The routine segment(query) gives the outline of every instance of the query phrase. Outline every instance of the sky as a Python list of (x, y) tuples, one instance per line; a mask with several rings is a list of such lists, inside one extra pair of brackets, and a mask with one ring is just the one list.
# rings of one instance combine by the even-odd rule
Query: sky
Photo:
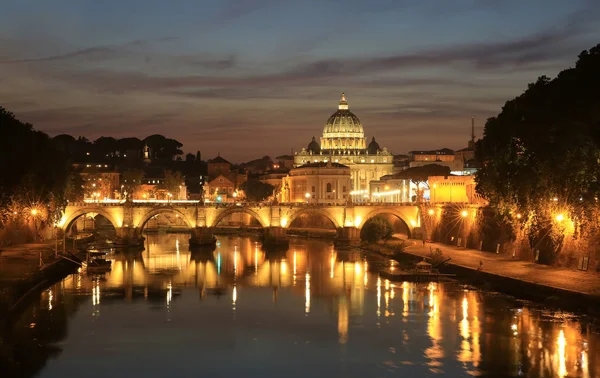
[(160, 134), (182, 141), (185, 153), (200, 150), (204, 159), (219, 154), (236, 163), (267, 155), (276, 156), (305, 148), (314, 135), (318, 140), (328, 117), (336, 110), (342, 92), (346, 93), (350, 109), (360, 118), (369, 141), (374, 136), (381, 146), (397, 154), (413, 150), (465, 147), (470, 137), (471, 116), (475, 118), (476, 134), (481, 136), (486, 118), (497, 115), (506, 101), (515, 97), (540, 75), (555, 77), (558, 72), (574, 65), (579, 53), (600, 43), (600, 1), (594, 0), (266, 0), (119, 0), (4, 0), (0, 17), (0, 105), (51, 136), (65, 133), (94, 139), (101, 136), (138, 137)]

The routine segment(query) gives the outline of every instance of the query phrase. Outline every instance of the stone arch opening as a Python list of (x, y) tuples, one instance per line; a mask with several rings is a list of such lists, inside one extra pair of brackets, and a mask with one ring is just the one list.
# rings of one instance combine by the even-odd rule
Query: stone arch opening
[(137, 226), (142, 232), (154, 232), (160, 230), (160, 229), (187, 232), (193, 227), (192, 225), (184, 213), (172, 207), (163, 207), (154, 209), (146, 214), (144, 216)]
[(327, 212), (317, 209), (304, 209), (306, 210), (301, 210), (290, 215), (286, 223), (287, 223), (286, 228), (290, 229), (293, 223), (297, 228), (298, 226), (297, 218), (303, 218), (307, 215), (310, 217), (316, 217), (312, 220), (319, 219), (326, 219), (330, 222), (324, 224), (328, 225), (331, 224), (334, 229), (341, 227), (333, 216)]
[(217, 216), (213, 222), (212, 227), (217, 228), (247, 227), (248, 228), (263, 228), (267, 226), (263, 222), (259, 214), (252, 210), (241, 207), (237, 207), (229, 210), (226, 210)]
[(119, 226), (110, 214), (100, 209), (81, 209), (70, 215), (66, 220), (64, 224), (63, 229), (67, 234), (86, 230), (94, 229), (98, 225), (104, 228), (112, 228), (113, 231)]
[(295, 214), (288, 220), (286, 228), (290, 230), (328, 230), (335, 231), (338, 227), (334, 219), (333, 219), (327, 214), (323, 212), (306, 210), (307, 211), (301, 211)]
[(376, 218), (380, 218), (384, 219), (388, 221), (392, 227), (393, 232), (394, 236), (403, 239), (409, 239), (412, 235), (412, 231), (409, 223), (405, 220), (403, 216), (387, 211), (381, 211), (369, 215), (362, 223), (360, 227), (361, 231), (361, 236), (364, 225)]

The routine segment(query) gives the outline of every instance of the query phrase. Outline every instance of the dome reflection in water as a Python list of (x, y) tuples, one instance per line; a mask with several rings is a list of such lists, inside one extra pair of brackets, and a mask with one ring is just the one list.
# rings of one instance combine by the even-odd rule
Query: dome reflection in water
[(336, 251), (328, 241), (296, 239), (285, 252), (265, 253), (254, 238), (221, 236), (214, 251), (189, 252), (186, 234), (148, 234), (146, 250), (137, 254), (113, 254), (113, 271), (101, 277), (75, 273), (42, 293), (13, 326), (14, 331), (53, 350), (42, 358), (39, 377), (70, 376), (102, 377), (135, 376), (155, 377), (196, 376), (374, 377), (447, 375), (452, 377), (467, 376), (592, 377), (600, 373), (598, 337), (581, 317), (519, 302), (507, 297), (464, 287), (457, 283), (393, 283), (368, 270), (376, 265), (361, 254)]

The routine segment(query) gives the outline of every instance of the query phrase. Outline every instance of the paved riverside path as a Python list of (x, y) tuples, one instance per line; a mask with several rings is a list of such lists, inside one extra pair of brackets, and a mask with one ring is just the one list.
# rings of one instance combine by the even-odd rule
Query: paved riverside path
[(45, 242), (23, 244), (7, 247), (0, 248), (0, 286), (15, 281), (27, 278), (39, 270), (39, 266), (40, 252), (42, 255), (42, 259), (44, 263), (48, 263), (53, 260), (55, 245), (55, 241), (43, 241)]
[(420, 241), (409, 241), (413, 244), (405, 249), (405, 253), (423, 257), (428, 257), (430, 253), (430, 248), (439, 248), (445, 258), (452, 258), (448, 263), (475, 270), (479, 269), (480, 261), (483, 261), (482, 271), (500, 276), (507, 277), (559, 289), (567, 290), (593, 296), (600, 297), (600, 273), (590, 271), (586, 272), (573, 269), (552, 267), (516, 259), (506, 254), (497, 254), (436, 243), (427, 242), (425, 248)]

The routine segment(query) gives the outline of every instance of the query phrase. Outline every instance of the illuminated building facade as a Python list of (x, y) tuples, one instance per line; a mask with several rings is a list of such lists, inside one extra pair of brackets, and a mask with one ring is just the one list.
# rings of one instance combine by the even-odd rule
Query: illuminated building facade
[(327, 162), (337, 163), (347, 166), (350, 170), (351, 189), (350, 194), (353, 201), (364, 201), (369, 191), (369, 183), (373, 180), (379, 180), (383, 175), (393, 174), (393, 155), (385, 148), (381, 149), (374, 137), (368, 145), (361, 122), (356, 115), (349, 111), (348, 103), (343, 93), (337, 111), (330, 116), (325, 125), (319, 144), (314, 137), (307, 147), (294, 155), (294, 166), (298, 167), (308, 163)]
[(486, 202), (476, 191), (476, 183), (473, 175), (467, 176), (432, 176), (428, 178), (430, 197), (430, 202), (443, 203), (462, 203), (483, 204)]
[(247, 174), (244, 170), (232, 169), (232, 164), (228, 161), (220, 156), (215, 157), (207, 162), (208, 179), (204, 186), (204, 190), (205, 200), (219, 202), (232, 202), (236, 201), (239, 192), (239, 188), (247, 179)]
[(290, 170), (289, 175), (282, 180), (282, 188), (280, 194), (280, 201), (285, 203), (292, 202), (325, 203), (342, 204), (346, 202), (352, 185), (350, 168), (340, 164), (330, 162), (322, 162), (308, 163), (302, 166)]

